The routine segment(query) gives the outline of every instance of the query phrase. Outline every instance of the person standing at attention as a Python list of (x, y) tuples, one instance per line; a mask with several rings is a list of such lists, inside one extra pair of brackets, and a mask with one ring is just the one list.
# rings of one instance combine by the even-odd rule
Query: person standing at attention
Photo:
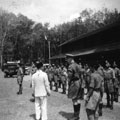
[(41, 62), (37, 62), (36, 65), (37, 69), (36, 73), (33, 74), (32, 79), (32, 88), (34, 89), (35, 99), (35, 106), (36, 120), (41, 120), (39, 119), (43, 120), (47, 120), (47, 96), (50, 96), (50, 92), (51, 93), (49, 84), (48, 77), (46, 73), (42, 71), (43, 63)]
[(22, 86), (23, 82), (23, 79), (24, 75), (22, 67), (22, 64), (20, 63), (18, 63), (18, 67), (17, 76), (17, 82), (19, 86), (19, 91), (17, 93), (18, 95), (22, 94), (23, 88), (23, 84)]
[(66, 59), (69, 65), (68, 68), (68, 87), (69, 85), (68, 90), (68, 98), (71, 99), (72, 99), (73, 105), (74, 114), (72, 118), (68, 119), (71, 120), (78, 120), (80, 119), (79, 114), (80, 114), (81, 102), (80, 98), (81, 96), (81, 80), (80, 76), (81, 70), (78, 64), (75, 62), (73, 57), (75, 57), (71, 54), (66, 54)]

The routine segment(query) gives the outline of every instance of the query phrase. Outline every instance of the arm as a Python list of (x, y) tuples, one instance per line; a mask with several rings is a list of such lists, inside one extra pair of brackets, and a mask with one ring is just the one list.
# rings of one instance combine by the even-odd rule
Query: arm
[(95, 79), (93, 75), (91, 75), (91, 79), (89, 87), (89, 90), (85, 100), (88, 101), (89, 101), (89, 99), (93, 93), (93, 92), (95, 85)]
[(31, 86), (34, 90), (35, 85), (34, 82), (34, 76), (32, 76), (31, 85)]
[(50, 92), (51, 94), (49, 83), (47, 74), (45, 72), (45, 77), (44, 78), (45, 82), (45, 86), (48, 96), (50, 96)]

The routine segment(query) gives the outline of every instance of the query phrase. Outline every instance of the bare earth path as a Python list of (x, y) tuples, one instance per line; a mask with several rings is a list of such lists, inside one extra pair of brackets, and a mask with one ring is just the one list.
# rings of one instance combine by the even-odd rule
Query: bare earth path
[[(32, 89), (28, 86), (30, 86), (30, 76), (26, 76), (24, 77), (23, 88), (23, 94), (21, 95), (17, 95), (16, 93), (18, 89), (16, 78), (5, 78), (4, 79), (3, 74), (0, 70), (0, 120), (35, 120), (34, 102), (32, 100), (32, 95), (31, 97)], [(53, 91), (50, 97), (48, 97), (48, 120), (66, 120), (72, 116), (72, 104), (71, 100), (68, 99), (66, 95), (60, 94), (61, 90), (59, 88), (59, 93)], [(103, 109), (103, 116), (98, 120), (120, 120), (120, 103), (115, 103), (114, 106), (114, 110), (110, 110), (106, 108)], [(81, 120), (87, 120), (87, 119), (84, 107), (84, 101), (82, 101), (81, 115)], [(104, 99), (104, 105), (106, 102), (105, 97)]]

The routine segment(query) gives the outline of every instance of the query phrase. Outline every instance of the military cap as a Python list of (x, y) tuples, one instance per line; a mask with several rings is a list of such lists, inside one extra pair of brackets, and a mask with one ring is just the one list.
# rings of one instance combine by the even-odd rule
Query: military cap
[(73, 58), (75, 56), (72, 54), (66, 54), (66, 58), (67, 57)]
[(117, 67), (117, 65), (115, 61), (113, 63), (114, 68), (115, 67)]

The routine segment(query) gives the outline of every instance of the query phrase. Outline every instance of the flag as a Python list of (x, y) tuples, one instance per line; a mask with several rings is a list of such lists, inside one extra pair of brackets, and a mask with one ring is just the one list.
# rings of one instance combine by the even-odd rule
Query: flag
[(45, 36), (45, 40), (47, 40), (47, 36), (45, 34), (44, 38)]

